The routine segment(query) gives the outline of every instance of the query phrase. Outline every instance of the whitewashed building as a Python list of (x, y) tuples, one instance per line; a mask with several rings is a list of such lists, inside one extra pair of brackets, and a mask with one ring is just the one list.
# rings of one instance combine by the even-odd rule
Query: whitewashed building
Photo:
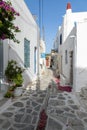
[(40, 75), (44, 74), (46, 67), (46, 61), (45, 57), (46, 53), (46, 45), (44, 40), (42, 38), (40, 41)]
[(68, 3), (66, 8), (66, 12), (64, 16), (63, 17), (63, 21), (60, 27), (59, 28), (57, 35), (58, 39), (59, 39), (57, 44), (58, 46), (59, 53), (61, 58), (60, 59), (61, 68), (60, 71), (61, 75), (62, 83), (67, 84), (71, 84), (73, 88), (74, 91), (78, 92), (80, 91), (82, 87), (87, 87), (87, 61), (86, 57), (87, 53), (87, 19), (87, 12), (72, 12), (71, 4), (69, 3)]
[(20, 44), (17, 44), (10, 40), (4, 40), (2, 45), (0, 45), (0, 71), (2, 74), (0, 75), (4, 75), (5, 70), (8, 63), (9, 62), (7, 61), (12, 59), (17, 61), (19, 65), (23, 68), (25, 68), (25, 70), (23, 74), (24, 78), (24, 84), (25, 86), (30, 82), (36, 79), (37, 78), (39, 62), (38, 54), (39, 38), (39, 29), (37, 24), (28, 8), (25, 3), (24, 0), (11, 0), (13, 6), (16, 11), (19, 12), (20, 16), (16, 18), (16, 20), (14, 22), (16, 26), (18, 26), (21, 31), (16, 36), (16, 37), (20, 42)]
[(53, 47), (55, 51), (55, 52), (59, 52), (59, 47), (58, 49), (59, 45), (59, 42), (60, 44), (59, 39), (59, 27), (58, 30), (54, 39)]

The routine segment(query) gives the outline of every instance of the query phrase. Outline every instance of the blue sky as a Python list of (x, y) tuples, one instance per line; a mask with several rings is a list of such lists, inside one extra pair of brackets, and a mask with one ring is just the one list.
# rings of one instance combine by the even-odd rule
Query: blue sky
[[(87, 0), (43, 0), (43, 22), (45, 35), (46, 47), (46, 53), (50, 53), (50, 51), (53, 47), (53, 43), (57, 30), (59, 25), (61, 25), (63, 16), (66, 12), (66, 6), (69, 1), (71, 3), (72, 11), (73, 12), (82, 12), (87, 11)], [(29, 10), (30, 10), (32, 14), (37, 15), (38, 19), (37, 18), (37, 22), (39, 22), (39, 0), (25, 0), (26, 3), (29, 8)]]

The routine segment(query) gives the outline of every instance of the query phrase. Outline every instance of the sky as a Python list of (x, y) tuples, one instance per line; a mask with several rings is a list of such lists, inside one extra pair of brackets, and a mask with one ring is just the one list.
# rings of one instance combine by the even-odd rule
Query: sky
[(43, 13), (41, 13), (43, 17), (42, 18), (41, 16), (42, 20), (40, 18), (40, 21), (42, 21), (41, 24), (40, 23), (39, 20), (39, 0), (25, 0), (25, 2), (27, 5), (29, 9), (32, 14), (37, 16), (37, 22), (39, 26), (40, 24), (41, 25), (41, 27), (40, 26), (41, 30), (43, 25), (44, 27), (44, 33), (46, 45), (46, 53), (50, 53), (51, 51), (52, 48), (53, 50), (53, 45), (54, 39), (55, 37), (59, 26), (61, 26), (64, 14), (66, 13), (66, 6), (69, 1), (71, 3), (72, 11), (73, 12), (86, 12), (87, 10), (87, 0), (42, 0), (43, 2), (43, 8), (41, 8), (43, 11)]

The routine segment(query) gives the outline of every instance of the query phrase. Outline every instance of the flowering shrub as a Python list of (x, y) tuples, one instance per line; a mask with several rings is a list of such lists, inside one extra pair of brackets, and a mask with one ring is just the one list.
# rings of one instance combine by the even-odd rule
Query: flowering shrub
[(5, 76), (6, 74), (7, 79), (13, 81), (15, 79), (19, 79), (20, 83), (22, 81), (20, 81), (22, 74), (22, 73), (24, 70), (20, 67), (18, 66), (16, 61), (12, 60), (8, 62), (8, 65), (5, 71)]
[(19, 28), (16, 26), (15, 26), (13, 22), (16, 18), (16, 16), (19, 16), (19, 13), (15, 11), (13, 7), (12, 6), (11, 2), (9, 1), (5, 2), (4, 0), (0, 0), (0, 40), (3, 40), (8, 38), (9, 39), (13, 40), (15, 42), (19, 43), (19, 41), (15, 38), (15, 34), (16, 32), (20, 32)]

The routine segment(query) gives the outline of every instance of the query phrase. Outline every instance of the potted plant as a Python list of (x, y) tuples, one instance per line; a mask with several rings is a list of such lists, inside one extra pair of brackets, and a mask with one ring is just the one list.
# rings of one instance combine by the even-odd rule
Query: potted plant
[(15, 83), (16, 89), (14, 91), (14, 96), (21, 96), (23, 91), (23, 78), (21, 73), (20, 73), (19, 74), (18, 73), (14, 79), (13, 78), (14, 85)]
[[(22, 73), (24, 71), (23, 69), (17, 65), (17, 62), (13, 60), (12, 60), (8, 62), (8, 65), (5, 71), (5, 74), (10, 84), (11, 84), (11, 87), (13, 85), (15, 86), (14, 94), (15, 96), (20, 96), (22, 94), (23, 86), (22, 84), (23, 84), (23, 76), (22, 76)], [(19, 91), (20, 91), (20, 92)], [(20, 94), (19, 94), (20, 93)]]
[(14, 97), (14, 95), (12, 91), (8, 90), (5, 94), (4, 97), (7, 98)]
[(23, 82), (23, 79), (22, 74), (18, 73), (14, 79), (13, 80), (14, 83), (16, 87), (21, 87)]
[(23, 70), (22, 68), (18, 66), (17, 62), (13, 60), (12, 60), (8, 62), (8, 65), (5, 71), (5, 74), (8, 80), (9, 81), (13, 81), (13, 78), (14, 80), (17, 76), (17, 74), (22, 74)]

